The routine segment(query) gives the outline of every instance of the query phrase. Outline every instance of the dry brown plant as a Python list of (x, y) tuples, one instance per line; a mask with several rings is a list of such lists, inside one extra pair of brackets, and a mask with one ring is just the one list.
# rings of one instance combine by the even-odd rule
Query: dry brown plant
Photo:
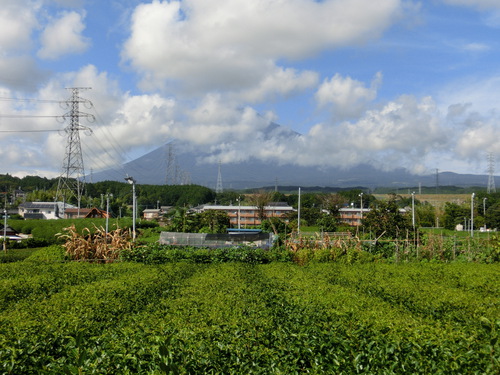
[(84, 228), (81, 234), (76, 230), (75, 224), (63, 229), (65, 233), (60, 233), (56, 235), (66, 241), (62, 246), (66, 249), (66, 253), (71, 259), (78, 260), (89, 260), (101, 262), (111, 262), (118, 259), (121, 251), (125, 249), (130, 249), (132, 245), (129, 232), (121, 228), (118, 228), (107, 233), (103, 227), (98, 227), (94, 225), (94, 230), (93, 234), (89, 228)]

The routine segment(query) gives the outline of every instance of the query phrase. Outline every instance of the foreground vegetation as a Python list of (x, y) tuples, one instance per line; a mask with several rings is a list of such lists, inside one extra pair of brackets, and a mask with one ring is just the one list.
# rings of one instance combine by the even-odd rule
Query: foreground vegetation
[(121, 262), (106, 264), (66, 262), (62, 248), (55, 246), (35, 252), (23, 261), (0, 264), (0, 372), (8, 374), (45, 373), (151, 374), (156, 373), (200, 374), (243, 373), (280, 374), (307, 373), (319, 374), (384, 373), (444, 374), (499, 373), (499, 264), (454, 263), (450, 264), (406, 264), (356, 263), (351, 265), (311, 262), (305, 266), (281, 261), (259, 264), (250, 260), (205, 263), (194, 259), (156, 264)]

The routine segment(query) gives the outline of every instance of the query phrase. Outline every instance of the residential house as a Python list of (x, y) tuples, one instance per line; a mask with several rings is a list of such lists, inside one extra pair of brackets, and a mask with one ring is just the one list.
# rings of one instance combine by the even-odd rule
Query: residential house
[(145, 209), (143, 212), (143, 216), (145, 220), (156, 220), (160, 218), (162, 214), (162, 210), (160, 209)]
[(108, 212), (94, 207), (95, 208), (66, 208), (64, 214), (64, 218), (68, 219), (83, 218), (103, 218), (110, 217)]
[(22, 239), (22, 238), (17, 231), (16, 231), (8, 225), (5, 228), (3, 222), (1, 225), (0, 223), (0, 237), (3, 241), (4, 233), (7, 240), (13, 240), (17, 241)]
[(61, 218), (61, 214), (68, 208), (75, 208), (75, 206), (66, 203), (60, 202), (24, 202), (18, 206), (18, 211), (19, 215), (26, 219), (57, 219)]

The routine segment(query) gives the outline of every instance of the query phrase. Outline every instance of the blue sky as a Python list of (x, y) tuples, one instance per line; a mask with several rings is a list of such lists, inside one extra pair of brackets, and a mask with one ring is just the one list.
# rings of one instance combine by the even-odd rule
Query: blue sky
[[(228, 163), (252, 158), (313, 167), (333, 166), (352, 167), (366, 162), (380, 169), (406, 168), (416, 174), (432, 173), (436, 170), (482, 174), (487, 172), (487, 153), (500, 160), (500, 127), (498, 105), (500, 86), (500, 1), (496, 0), (322, 0), (233, 0), (210, 2), (203, 0), (163, 1), (33, 0), (0, 0), (0, 172), (18, 175), (37, 174), (51, 177), (59, 175), (65, 150), (64, 124), (58, 117), (67, 111), (56, 102), (69, 98), (68, 87), (92, 87), (80, 95), (92, 101), (94, 108), (80, 108), (96, 116), (95, 123), (81, 122), (92, 130), (92, 135), (81, 134), (85, 167), (96, 171), (125, 162), (175, 138), (187, 148), (202, 149), (208, 156), (199, 163)], [(270, 121), (302, 134), (300, 138), (264, 135)]]

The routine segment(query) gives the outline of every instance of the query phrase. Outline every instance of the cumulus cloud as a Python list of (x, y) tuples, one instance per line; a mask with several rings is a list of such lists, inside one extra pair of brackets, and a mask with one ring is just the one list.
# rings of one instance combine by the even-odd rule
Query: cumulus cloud
[(339, 123), (323, 123), (313, 126), (307, 134), (299, 135), (290, 133), (271, 136), (262, 132), (256, 132), (243, 143), (227, 140), (220, 144), (214, 144), (212, 160), (223, 160), (226, 155), (230, 155), (231, 160), (248, 160), (252, 158), (277, 161), (283, 164), (297, 164), (303, 166), (329, 166), (350, 168), (361, 163), (370, 163), (379, 168), (390, 169), (403, 166), (415, 172), (422, 172), (425, 168), (428, 154), (451, 147), (454, 143), (454, 139), (448, 136), (445, 119), (432, 99), (428, 97), (420, 99), (410, 96), (403, 96), (379, 109), (368, 110), (357, 121), (346, 121)]
[[(127, 81), (129, 92), (122, 89), (116, 75), (94, 65), (80, 65), (49, 76), (39, 71), (33, 52), (40, 36), (39, 59), (56, 59), (67, 54), (85, 52), (90, 42), (84, 37), (85, 14), (84, 10), (60, 12), (57, 7), (46, 13), (28, 5), (43, 4), (43, 0), (3, 0), (0, 14), (0, 47), (0, 84), (12, 89), (4, 92), (0, 85), (0, 96), (15, 97), (17, 89), (36, 89), (36, 97), (66, 99), (72, 94), (63, 87), (93, 87), (80, 95), (91, 100), (79, 110), (95, 115), (97, 122), (91, 123), (82, 118), (82, 124), (93, 130), (91, 135), (81, 134), (86, 169), (101, 170), (133, 158), (174, 138), (205, 154), (204, 162), (235, 162), (253, 159), (313, 167), (324, 166), (350, 167), (367, 162), (384, 169), (404, 167), (419, 173), (435, 163), (436, 155), (446, 151), (447, 160), (472, 160), (478, 156), (477, 149), (499, 150), (495, 111), (499, 77), (456, 82), (434, 98), (406, 95), (381, 98), (383, 73), (373, 69), (371, 81), (360, 81), (353, 75), (336, 73), (335, 60), (326, 70), (307, 63), (325, 51), (346, 46), (361, 45), (376, 39), (396, 21), (407, 8), (402, 0), (323, 0), (224, 1), (216, 6), (204, 0), (164, 1), (141, 2), (132, 13), (130, 32), (123, 45), (121, 59), (140, 80), (140, 93)], [(35, 122), (24, 119), (16, 120), (16, 126), (34, 130), (59, 128), (60, 132), (28, 133), (19, 136), (0, 134), (0, 158), (6, 163), (18, 166), (15, 173), (24, 168), (26, 172), (60, 168), (65, 149), (64, 124), (48, 116)], [(315, 99), (319, 116), (310, 115), (306, 121), (315, 125), (300, 135), (287, 128), (270, 125), (272, 121), (281, 121), (272, 113), (259, 113), (258, 108), (284, 105), (286, 99), (295, 95), (304, 95), (298, 103), (307, 111)], [(16, 104), (0, 101), (0, 112), (13, 114), (62, 115), (70, 109), (57, 103)], [(484, 1), (447, 0), (448, 4), (494, 9), (495, 4)], [(493, 47), (479, 42), (463, 46), (467, 51), (480, 52)], [(79, 0), (50, 1), (62, 6), (78, 6)], [(42, 62), (52, 67), (55, 62)]]
[(40, 69), (35, 61), (31, 56), (25, 55), (16, 55), (14, 56), (6, 56), (0, 59), (0, 70), (2, 73), (0, 76), (0, 84), (22, 91), (35, 91), (39, 83), (47, 78), (48, 73)]
[(277, 88), (268, 86), (276, 72), (291, 72), (278, 68), (278, 61), (300, 59), (312, 56), (324, 49), (365, 42), (378, 36), (403, 12), (400, 0), (383, 0), (375, 2), (368, 0), (353, 0), (348, 2), (336, 0), (327, 0), (320, 2), (309, 0), (255, 2), (240, 0), (222, 2), (215, 7), (203, 0), (188, 0), (164, 2), (154, 1), (150, 4), (143, 4), (137, 7), (133, 16), (130, 37), (124, 45), (123, 58), (143, 76), (143, 88), (155, 88), (164, 87), (165, 83), (174, 84), (192, 93), (216, 90), (250, 90), (254, 93), (266, 87), (273, 91)]
[(316, 92), (315, 97), (319, 107), (328, 107), (336, 119), (341, 119), (359, 116), (366, 109), (366, 105), (371, 102), (376, 98), (378, 88), (382, 80), (382, 73), (377, 73), (372, 82), (370, 87), (366, 87), (363, 82), (355, 80), (350, 77), (343, 77), (338, 73), (330, 79), (325, 79)]
[(44, 59), (57, 59), (62, 56), (68, 54), (84, 52), (90, 45), (90, 40), (82, 35), (85, 26), (83, 22), (84, 15), (76, 12), (67, 12), (47, 26), (41, 36), (41, 40), (42, 46), (38, 52), (38, 56)]
[(2, 55), (11, 51), (26, 50), (31, 47), (31, 35), (32, 31), (38, 24), (36, 17), (36, 12), (40, 5), (34, 1), (24, 0), (3, 0), (0, 9), (0, 44)]

